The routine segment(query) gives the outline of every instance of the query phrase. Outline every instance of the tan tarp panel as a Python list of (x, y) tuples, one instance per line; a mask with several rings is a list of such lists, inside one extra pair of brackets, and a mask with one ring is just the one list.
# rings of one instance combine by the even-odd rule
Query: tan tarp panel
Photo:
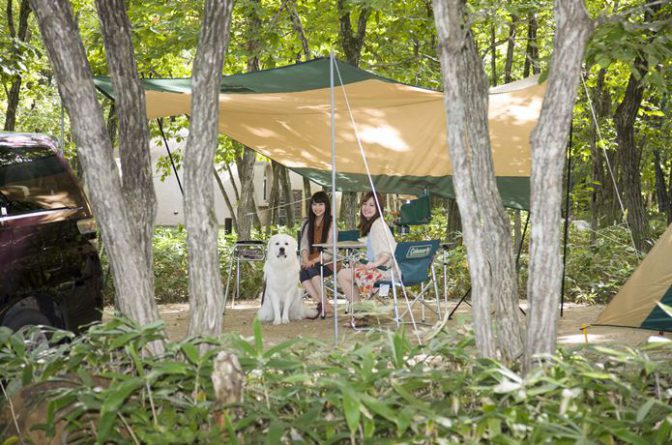
[[(349, 109), (373, 175), (444, 177), (451, 174), (446, 138), (445, 112), (442, 93), (401, 84), (371, 79), (335, 88), (337, 172), (366, 174)], [(323, 88), (305, 91), (251, 95), (228, 93), (220, 95), (220, 131), (290, 168), (331, 169), (330, 89)], [(531, 172), (530, 134), (538, 119), (546, 84), (539, 85), (535, 77), (493, 89), (490, 94), (489, 122), (496, 176), (529, 177)], [(190, 113), (190, 94), (146, 91), (148, 118)]]
[(623, 287), (599, 316), (595, 324), (602, 325), (644, 327), (645, 322), (655, 309), (657, 304), (669, 289), (672, 284), (672, 225), (670, 225)]

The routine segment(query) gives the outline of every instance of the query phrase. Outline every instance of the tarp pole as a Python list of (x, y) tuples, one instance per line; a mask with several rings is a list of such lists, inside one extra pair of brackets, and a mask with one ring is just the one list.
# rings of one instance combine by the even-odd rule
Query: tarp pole
[(335, 101), (334, 78), (334, 65), (335, 61), (333, 47), (330, 52), (330, 76), (331, 124), (331, 166), (332, 170), (331, 174), (332, 210), (332, 222), (333, 226), (332, 231), (333, 273), (333, 303), (334, 325), (334, 341), (336, 344), (338, 337), (338, 319), (337, 296), (337, 264), (336, 257), (337, 253), (336, 246), (337, 240), (336, 195), (336, 168), (335, 145)]
[(182, 196), (184, 196), (184, 193), (180, 178), (178, 173), (176, 167), (171, 151), (170, 151), (166, 136), (162, 124), (162, 120), (158, 117), (157, 121), (167, 153), (169, 157), (173, 171), (174, 171), (179, 188), (181, 192)]
[(571, 176), (571, 151), (573, 132), (573, 126), (570, 124), (569, 138), (567, 148), (567, 171), (566, 184), (565, 207), (564, 229), (563, 242), (563, 269), (561, 287), (560, 317), (562, 317), (564, 313), (564, 294), (565, 284), (566, 266), (568, 246), (569, 226), (570, 202)]

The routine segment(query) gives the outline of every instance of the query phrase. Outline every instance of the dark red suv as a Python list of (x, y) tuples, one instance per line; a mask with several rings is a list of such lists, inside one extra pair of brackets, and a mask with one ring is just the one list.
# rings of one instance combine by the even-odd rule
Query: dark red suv
[(101, 319), (102, 306), (102, 272), (96, 246), (96, 231), (89, 204), (77, 180), (65, 161), (58, 153), (56, 144), (51, 138), (41, 135), (0, 132), (0, 325), (16, 330), (27, 325), (48, 325), (77, 332), (81, 326)]

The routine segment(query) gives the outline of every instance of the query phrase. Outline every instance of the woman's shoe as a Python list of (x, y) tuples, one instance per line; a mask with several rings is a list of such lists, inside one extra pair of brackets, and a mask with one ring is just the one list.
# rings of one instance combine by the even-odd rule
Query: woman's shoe
[[(318, 317), (322, 316), (322, 303), (320, 302), (318, 302), (316, 307), (317, 311), (316, 315), (312, 317), (307, 317), (308, 319), (313, 320), (317, 319)], [(323, 316), (322, 318), (324, 318)]]

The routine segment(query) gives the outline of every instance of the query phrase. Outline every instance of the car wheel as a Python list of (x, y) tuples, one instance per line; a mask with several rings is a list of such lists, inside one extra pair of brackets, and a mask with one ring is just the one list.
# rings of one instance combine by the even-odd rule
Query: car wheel
[(51, 322), (44, 314), (34, 309), (24, 308), (14, 312), (15, 311), (10, 311), (5, 318), (3, 325), (15, 331), (28, 326), (37, 325), (52, 326)]

